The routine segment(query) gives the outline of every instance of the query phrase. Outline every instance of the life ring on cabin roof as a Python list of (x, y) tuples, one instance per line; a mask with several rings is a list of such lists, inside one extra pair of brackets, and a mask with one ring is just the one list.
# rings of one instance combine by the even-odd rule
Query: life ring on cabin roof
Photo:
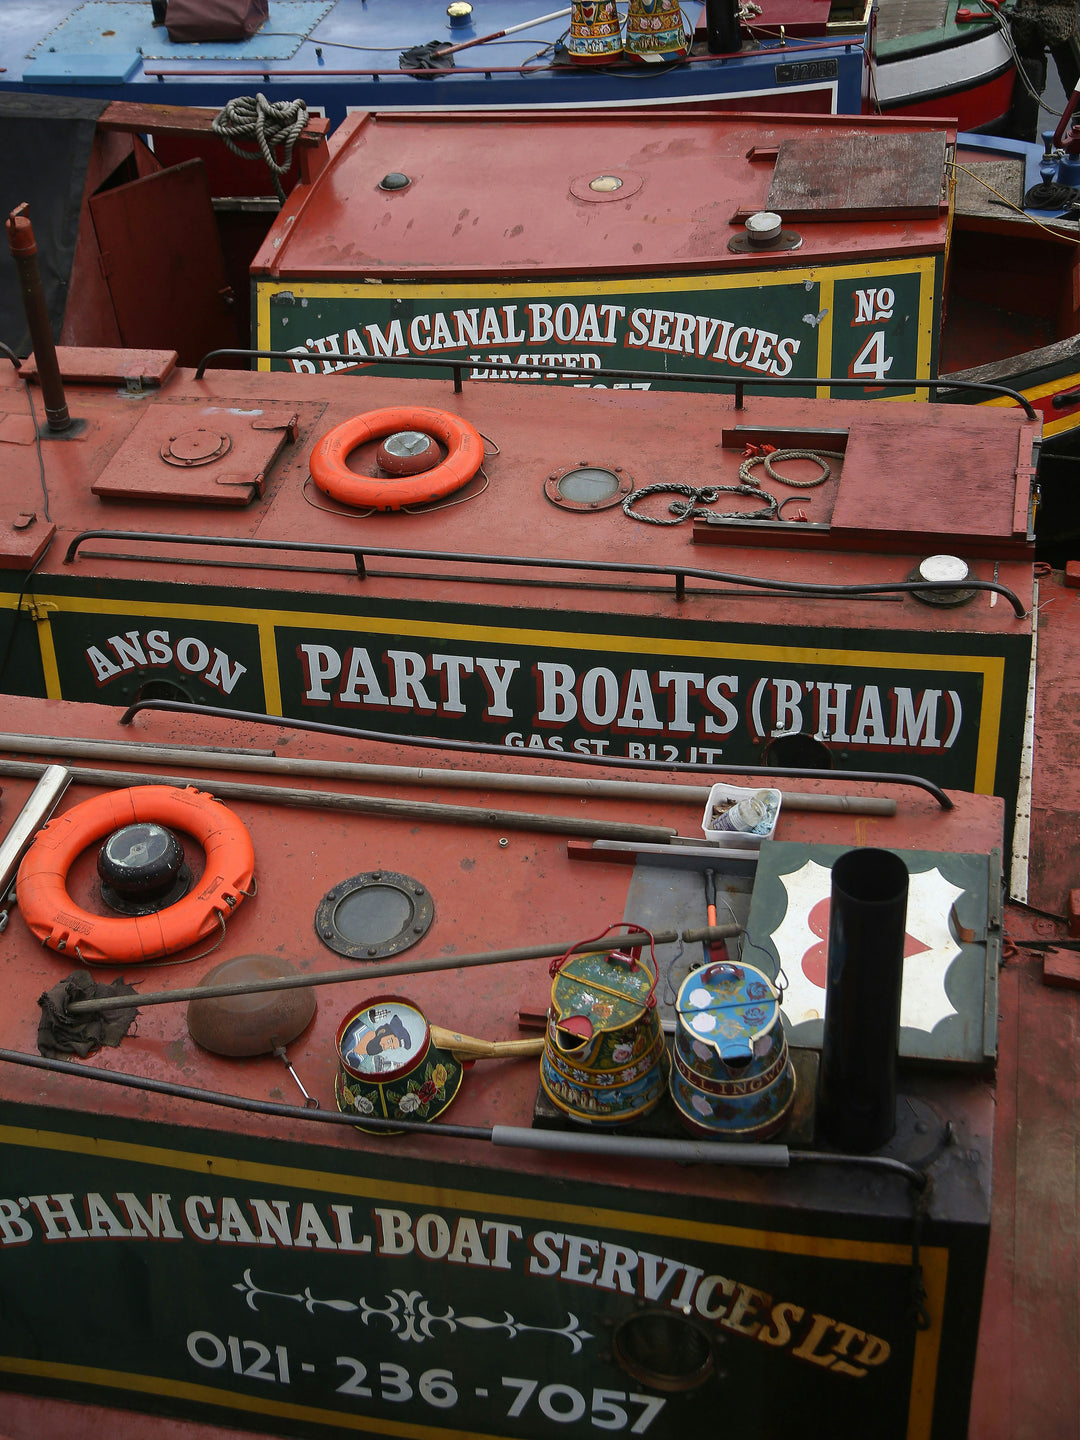
[[(461, 417), (434, 409), (415, 407), (390, 407), (360, 414), (332, 429), (316, 443), (308, 463), (312, 480), (323, 492), (349, 506), (387, 511), (440, 499), (467, 484), (476, 474), (483, 460), (484, 442), (477, 429)], [(435, 437), (447, 448), (447, 456), (433, 468), (411, 475), (379, 477), (362, 476), (347, 467), (348, 456), (360, 445), (404, 431), (420, 431)]]
[[(224, 920), (251, 892), (255, 856), (250, 835), (241, 820), (217, 798), (193, 788), (177, 789), (156, 785), (130, 788), (95, 797), (50, 820), (37, 835), (20, 865), (16, 885), (18, 907), (28, 926), (44, 945), (90, 964), (144, 963), (178, 952), (217, 932)], [(155, 913), (127, 918), (104, 917), (82, 909), (69, 896), (65, 880), (73, 863), (87, 847), (120, 828), (143, 820), (169, 824), (193, 836), (205, 850), (203, 877), (183, 898)]]

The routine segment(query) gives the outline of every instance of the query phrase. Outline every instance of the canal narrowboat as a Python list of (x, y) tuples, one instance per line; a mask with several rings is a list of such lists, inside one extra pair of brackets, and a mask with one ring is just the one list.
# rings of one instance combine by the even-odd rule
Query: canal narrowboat
[[(11, 1439), (223, 1440), (238, 1433), (534, 1437), (614, 1430), (665, 1437), (710, 1424), (718, 1404), (765, 1429), (948, 1437), (1065, 1434), (1077, 1411), (1071, 1336), (1078, 1300), (1071, 1161), (1076, 1143), (1077, 854), (1075, 576), (1038, 578), (1039, 649), (1018, 830), (1002, 909), (1003, 801), (938, 789), (918, 776), (719, 775), (720, 785), (781, 787), (772, 837), (747, 850), (706, 838), (715, 774), (531, 753), (491, 756), (200, 714), (8, 696), (1, 745), (4, 864), (26, 857), (0, 946), (6, 1001), (0, 1023), (2, 1413)], [(779, 1131), (753, 1144), (688, 1131), (672, 1098), (614, 1128), (552, 1102), (539, 1079), (560, 960), (613, 924), (628, 943), (653, 935), (639, 953), (671, 1043), (685, 980), (750, 967), (783, 987), (796, 1098)], [(895, 1134), (871, 1153), (838, 1150), (818, 1133), (823, 1002), (830, 934), (829, 868), (852, 853), (902, 859), (908, 875)], [(98, 867), (100, 841), (63, 862), (64, 913), (43, 916), (27, 881), (58, 875), (50, 833), (82, 842), (138, 804), (144, 834), (103, 847), (136, 862), (121, 891), (151, 935), (178, 876), (150, 870), (151, 844), (179, 810), (217, 860), (231, 862), (204, 824), (250, 843), (223, 890), (182, 825), (179, 838), (210, 933), (189, 953), (125, 945), (125, 963), (103, 963), (100, 936), (137, 923), (102, 897), (124, 866)], [(359, 1084), (351, 1041), (418, 1014), (424, 1056), (380, 1134), (376, 1075)], [(95, 1324), (56, 1325), (54, 1297), (77, 1274), (95, 1296)], [(220, 996), (206, 987), (237, 973), (297, 987)]]
[[(0, 1255), (0, 1379), (7, 1432), (53, 1440), (72, 1422), (138, 1438), (173, 1418), (217, 1434), (540, 1437), (614, 1430), (667, 1438), (710, 1424), (720, 1397), (747, 1424), (768, 1392), (767, 1434), (795, 1424), (822, 1437), (841, 1425), (899, 1437), (962, 1435), (969, 1410), (990, 1230), (1003, 804), (997, 797), (943, 793), (921, 781), (770, 778), (783, 797), (774, 838), (749, 851), (704, 838), (701, 823), (713, 776), (561, 764), (540, 753), (489, 757), (301, 734), (287, 727), (142, 710), (125, 730), (114, 707), (10, 697), (2, 736), (5, 831), (31, 830), (0, 953), (7, 1002), (0, 1023)], [(909, 897), (897, 937), (908, 953), (892, 1138), (848, 1154), (814, 1134), (823, 991), (819, 932), (832, 864), (848, 854), (903, 860)], [(790, 980), (784, 1003), (800, 1017), (780, 1055), (795, 1092), (762, 1117), (755, 1098), (770, 1076), (698, 1078), (683, 1109), (666, 1092), (679, 993), (739, 987), (749, 1036), (777, 1021), (778, 959)], [(610, 1035), (608, 1070), (559, 1052), (547, 1011), (562, 994), (561, 1016)], [(648, 1013), (660, 1039), (659, 1092), (625, 1108), (642, 1063), (634, 1036)], [(75, 1276), (95, 1297), (95, 1324), (56, 1325), (54, 1298)], [(559, 989), (576, 956), (614, 928), (622, 947), (592, 950), (591, 971)], [(206, 996), (251, 978), (296, 989)], [(540, 1081), (556, 1051), (564, 1069)]]
[[(653, 388), (694, 387), (710, 374), (752, 388), (762, 377), (812, 395), (927, 396), (922, 383), (995, 361), (996, 384), (1031, 391), (1057, 447), (1071, 444), (1080, 409), (1071, 372), (1051, 377), (1041, 350), (1077, 332), (1077, 220), (1024, 210), (1033, 148), (987, 149), (935, 121), (834, 117), (775, 117), (669, 113), (662, 116), (355, 116), (339, 131), (330, 163), (312, 186), (296, 186), (252, 266), (255, 345), (293, 354), (263, 366), (378, 370), (383, 357), (468, 361), (475, 379), (588, 386), (613, 382), (591, 370), (646, 369)], [(932, 396), (1014, 404), (1008, 397), (932, 388)]]
[[(13, 7), (1, 54), (5, 64), (4, 88), (82, 97), (221, 107), (258, 86), (272, 103), (290, 103), (299, 95), (336, 125), (353, 109), (504, 109), (528, 106), (609, 108), (673, 104), (810, 113), (893, 113), (953, 117), (966, 130), (998, 130), (1014, 121), (1017, 46), (1012, 35), (1012, 6), (974, 8), (954, 0), (915, 4), (884, 0), (873, 8), (860, 0), (767, 0), (746, 7), (715, 0), (678, 7), (634, 0), (627, 7), (570, 5), (544, 14), (524, 0), (414, 0), (406, 7), (380, 0), (273, 0), (266, 22), (254, 33), (226, 38), (172, 28), (164, 0), (40, 0)], [(233, 2), (232, 9), (249, 15), (258, 7)]]
[[(196, 25), (172, 26), (167, 5), (149, 0), (40, 0), (14, 6), (0, 46), (0, 88), (91, 99), (223, 108), (235, 97), (259, 90), (272, 105), (291, 105), (298, 97), (337, 127), (351, 111), (375, 108), (440, 111), (479, 107), (495, 111), (523, 106), (612, 108), (676, 104), (858, 114), (870, 103), (874, 8), (865, 0), (768, 0), (744, 12), (731, 0), (685, 6), (633, 0), (631, 17), (613, 4), (545, 10), (524, 0), (409, 0), (273, 0), (268, 17), (255, 33), (224, 38), (195, 38)], [(203, 4), (203, 20), (214, 24), (213, 5)], [(217, 5), (254, 14), (256, 5)], [(180, 21), (181, 0), (170, 0)]]
[(36, 442), (23, 381), (38, 365), (4, 366), (7, 523), (0, 585), (11, 619), (2, 682), (11, 692), (113, 704), (160, 696), (278, 715), (335, 717), (376, 733), (695, 764), (754, 764), (783, 737), (799, 736), (826, 767), (922, 772), (940, 784), (1015, 799), (1030, 660), (1034, 490), (1039, 424), (1022, 411), (618, 389), (572, 392), (552, 387), (333, 375), (177, 369), (174, 352), (58, 350), (56, 392), (39, 397), (51, 419), (62, 408), (70, 422)]
[[(292, 1435), (540, 1436), (617, 1429), (666, 1437), (713, 1423), (721, 1397), (739, 1424), (948, 1437), (1070, 1415), (1069, 1324), (1039, 1342), (1060, 1386), (1026, 1363), (1034, 1316), (1077, 1313), (1072, 1214), (1056, 1204), (1076, 1112), (1067, 987), (1075, 973), (1074, 589), (1035, 573), (1032, 518), (1040, 421), (1022, 408), (935, 407), (768, 395), (565, 389), (362, 374), (182, 370), (174, 352), (59, 350), (38, 339), (35, 360), (4, 367), (4, 844), (20, 875), (0, 949), (9, 1000), (1, 1019), (3, 1423), (17, 1440), (73, 1434), (73, 1424), (138, 1439), (171, 1424)], [(896, 1127), (870, 1154), (825, 1138), (818, 1106), (833, 865), (851, 850), (904, 860)], [(786, 1026), (749, 1154), (716, 1117), (747, 1088), (679, 1030), (699, 958), (703, 990), (750, 980)], [(249, 974), (286, 965), (321, 984), (291, 1035), (274, 1008), (255, 1042), (198, 1023), (183, 992), (234, 961)], [(632, 1028), (661, 1010), (644, 1052), (615, 1037), (603, 1074), (565, 1059), (585, 1031), (555, 990), (576, 952), (601, 956), (610, 926), (622, 937), (617, 989), (588, 1014)], [(54, 1059), (78, 1017), (138, 1006), (138, 1027), (81, 1060)], [(55, 1295), (71, 1288), (71, 1242), (98, 1303), (97, 1325), (56, 1325)], [(711, 831), (717, 806), (761, 791), (771, 837)], [(648, 1092), (627, 1108), (610, 1070)], [(147, 833), (112, 842), (126, 814)], [(8, 232), (26, 260), (24, 216)]]

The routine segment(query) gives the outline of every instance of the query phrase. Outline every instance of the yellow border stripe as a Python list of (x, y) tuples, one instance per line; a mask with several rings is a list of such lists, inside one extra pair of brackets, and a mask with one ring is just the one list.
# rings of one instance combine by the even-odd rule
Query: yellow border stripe
[[(15, 1126), (0, 1126), (0, 1144), (149, 1165), (221, 1179), (232, 1179), (432, 1207), (450, 1207), (545, 1220), (700, 1241), (712, 1245), (838, 1261), (911, 1266), (911, 1245), (782, 1233), (510, 1196), (376, 1180), (356, 1176), (278, 1165)], [(0, 1356), (0, 1370), (169, 1396), (255, 1412), (427, 1440), (462, 1436), (460, 1431), (391, 1422), (374, 1417), (350, 1415), (222, 1391), (185, 1382), (70, 1365)], [(937, 1319), (930, 1330), (916, 1333), (907, 1440), (929, 1440), (950, 1254), (945, 1247), (923, 1246), (920, 1252), (929, 1313)], [(468, 1440), (495, 1440), (470, 1431)]]
[[(982, 675), (983, 688), (973, 789), (977, 793), (993, 794), (1003, 695), (1004, 661), (1000, 656), (975, 656), (743, 644), (618, 635), (390, 619), (324, 612), (262, 610), (254, 622), (249, 611), (225, 607), (155, 603), (151, 608), (155, 616), (257, 626), (263, 663), (266, 712), (277, 715), (283, 713), (275, 643), (277, 629), (303, 626), (354, 633), (383, 634), (539, 646), (557, 646), (574, 650), (597, 649), (606, 651), (768, 661), (772, 664), (788, 664), (860, 666), (873, 670), (951, 670)], [(102, 600), (85, 597), (44, 597), (61, 612), (145, 616), (146, 602)]]
[[(848, 265), (819, 265), (788, 269), (711, 273), (673, 277), (641, 277), (622, 279), (600, 277), (587, 281), (494, 282), (482, 280), (449, 284), (400, 283), (380, 281), (270, 281), (256, 285), (257, 348), (270, 348), (270, 299), (283, 291), (301, 300), (338, 299), (471, 301), (495, 305), (510, 299), (549, 296), (586, 296), (593, 300), (612, 295), (672, 295), (739, 290), (749, 291), (801, 284), (821, 284), (821, 307), (829, 311), (818, 335), (818, 374), (827, 360), (826, 374), (831, 369), (832, 291), (835, 281), (875, 279), (904, 275), (919, 276), (919, 325), (917, 363), (920, 373), (928, 374), (934, 305), (935, 279), (941, 256), (927, 256)], [(260, 358), (259, 370), (270, 370), (272, 361)], [(830, 345), (824, 350), (822, 329), (827, 327)], [(460, 351), (444, 352), (447, 359), (460, 358)], [(718, 372), (718, 379), (738, 378)], [(444, 358), (442, 352), (427, 358)], [(659, 372), (665, 379), (678, 379)]]
[[(1080, 372), (1076, 372), (1042, 384), (1019, 390), (1020, 394), (1033, 403), (1059, 392), (1080, 389)], [(1043, 438), (1072, 430), (1080, 426), (1080, 411), (1074, 411), (1056, 419), (1048, 419), (1044, 414), (1043, 421)], [(1006, 397), (996, 397), (980, 402), (983, 406), (1015, 408), (1015, 403)]]
[[(99, 1386), (202, 1403), (252, 1413), (326, 1424), (335, 1428), (377, 1433), (412, 1440), (460, 1440), (464, 1431), (399, 1422), (373, 1415), (361, 1415), (267, 1399), (259, 1395), (243, 1394), (189, 1382), (97, 1368), (0, 1356), (0, 1370), (10, 1373)], [(467, 1440), (502, 1440), (506, 1438), (469, 1431)]]
[(13, 1126), (0, 1126), (0, 1144), (160, 1167), (218, 1179), (229, 1179), (351, 1196), (358, 1199), (485, 1211), (529, 1219), (636, 1230), (645, 1233), (751, 1250), (879, 1264), (910, 1264), (911, 1253), (909, 1245), (792, 1235), (645, 1214), (471, 1191), (402, 1183), (198, 1153)]
[[(828, 375), (832, 374), (833, 336), (835, 293), (835, 276), (829, 275), (821, 278), (819, 291), (820, 299), (819, 313), (823, 313), (821, 321), (818, 326), (818, 351), (816, 365), (817, 373)], [(816, 389), (816, 398), (829, 398), (831, 394), (831, 387), (819, 385)]]

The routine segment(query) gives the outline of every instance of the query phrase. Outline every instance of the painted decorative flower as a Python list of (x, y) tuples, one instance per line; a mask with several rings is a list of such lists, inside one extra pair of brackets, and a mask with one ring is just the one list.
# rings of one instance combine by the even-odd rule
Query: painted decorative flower
[(355, 1110), (359, 1113), (369, 1115), (373, 1113), (375, 1108), (371, 1099), (365, 1095), (357, 1094), (354, 1093), (352, 1103)]
[(695, 1094), (691, 1099), (691, 1106), (697, 1113), (703, 1116), (711, 1116), (713, 1113), (713, 1108), (709, 1101), (703, 1096), (699, 1094)]
[(448, 1079), (448, 1073), (446, 1067), (441, 1063), (436, 1065), (431, 1074), (431, 1083), (439, 1090), (443, 1089)]
[(418, 1104), (427, 1105), (436, 1095), (439, 1088), (431, 1078), (422, 1084), (416, 1093)]
[(624, 1043), (614, 1046), (612, 1053), (612, 1060), (617, 1064), (622, 1064), (629, 1060), (633, 1052), (633, 1045)]
[(405, 1114), (411, 1113), (419, 1108), (421, 1102), (418, 1093), (414, 1091), (409, 1091), (400, 1097), (398, 1104), (398, 1109), (400, 1113)]

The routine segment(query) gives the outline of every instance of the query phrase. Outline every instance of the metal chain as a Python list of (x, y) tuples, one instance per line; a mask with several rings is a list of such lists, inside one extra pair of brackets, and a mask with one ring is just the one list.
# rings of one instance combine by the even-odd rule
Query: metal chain
[[(269, 168), (279, 201), (284, 203), (285, 193), (280, 179), (291, 167), (294, 144), (308, 122), (308, 109), (303, 99), (270, 103), (261, 92), (253, 96), (241, 96), (230, 100), (212, 122), (211, 130), (222, 139), (231, 152), (241, 158), (258, 159), (260, 155)], [(259, 148), (258, 153), (240, 148), (236, 140), (256, 140)], [(275, 146), (284, 146), (282, 162), (278, 162), (274, 153)]]
[[(744, 483), (753, 486), (758, 484), (752, 473), (756, 466), (763, 465), (767, 475), (771, 480), (793, 488), (804, 489), (815, 488), (829, 479), (832, 473), (828, 459), (844, 460), (844, 452), (819, 451), (804, 449), (778, 449), (765, 454), (748, 456), (740, 465), (739, 474)], [(813, 461), (821, 466), (822, 472), (818, 477), (807, 480), (794, 479), (776, 472), (773, 467), (774, 463), (795, 459), (805, 459)]]

